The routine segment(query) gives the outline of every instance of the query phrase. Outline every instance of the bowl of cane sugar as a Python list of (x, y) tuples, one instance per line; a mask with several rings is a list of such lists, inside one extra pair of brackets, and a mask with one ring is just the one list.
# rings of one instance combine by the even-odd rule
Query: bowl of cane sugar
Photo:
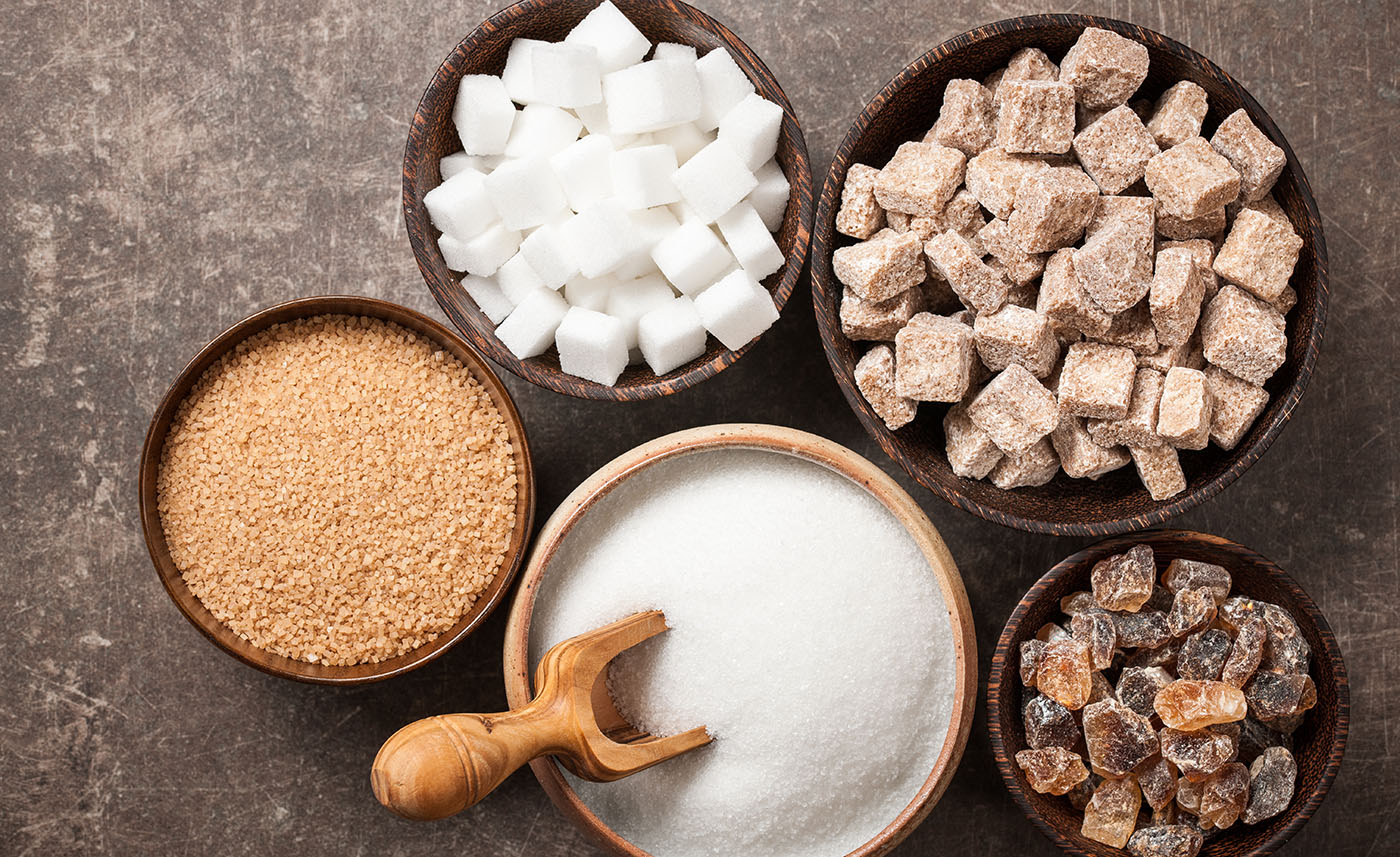
[(582, 483), (547, 521), (537, 540), (508, 621), (504, 655), (508, 699), (514, 707), (530, 699), (532, 667), (552, 643), (640, 610), (660, 608), (670, 629), (616, 659), (607, 680), (618, 709), (638, 728), (665, 735), (704, 724), (714, 738), (712, 744), (614, 783), (581, 782), (548, 758), (531, 762), (535, 774), (560, 810), (609, 853), (631, 857), (754, 854), (798, 857), (883, 854), (904, 839), (926, 816), (951, 780), (966, 743), (975, 707), (977, 657), (972, 618), (960, 575), (937, 531), (907, 493), (869, 461), (827, 440), (788, 428), (743, 424), (697, 428), (657, 439), (620, 456)]
[(503, 597), (522, 559), (533, 516), (533, 471), (522, 423), (502, 383), (464, 341), (437, 322), (401, 306), (365, 297), (329, 296), (295, 300), (260, 311), (227, 330), (195, 356), (160, 403), (146, 437), (140, 465), (140, 515), (149, 552), (166, 589), (185, 617), (218, 646), (249, 665), (281, 677), (323, 684), (357, 684), (398, 675), (434, 659), (477, 627)]

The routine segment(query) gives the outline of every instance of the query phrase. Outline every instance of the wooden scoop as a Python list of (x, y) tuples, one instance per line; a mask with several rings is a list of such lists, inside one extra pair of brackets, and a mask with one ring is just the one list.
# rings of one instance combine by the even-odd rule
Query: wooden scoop
[(453, 714), (430, 717), (406, 725), (383, 743), (370, 772), (373, 792), (383, 805), (406, 819), (431, 820), (447, 817), (477, 803), (520, 766), (537, 757), (551, 753), (579, 778), (601, 782), (614, 781), (710, 742), (704, 726), (661, 739), (637, 730), (618, 713), (606, 685), (606, 666), (621, 652), (667, 629), (661, 611), (640, 613), (557, 644), (546, 653), (535, 671), (536, 697), (523, 708), (496, 714)]

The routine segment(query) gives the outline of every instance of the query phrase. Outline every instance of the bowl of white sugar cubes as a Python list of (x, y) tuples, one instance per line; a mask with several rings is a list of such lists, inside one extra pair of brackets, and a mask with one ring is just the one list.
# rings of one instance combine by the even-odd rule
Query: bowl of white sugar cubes
[(1328, 261), (1319, 213), (1303, 170), (1273, 120), (1234, 79), (1187, 46), (1130, 23), (1085, 15), (1038, 15), (994, 23), (953, 38), (907, 67), (866, 106), (840, 146), (823, 188), (815, 227), (812, 278), (818, 323), (827, 356), (843, 392), (867, 430), (908, 473), (943, 498), (988, 520), (1035, 532), (1100, 536), (1158, 524), (1216, 495), (1260, 458), (1287, 422), (1310, 378), (1325, 327)]
[(405, 154), (403, 207), (410, 240), (422, 274), (445, 313), (474, 345), (502, 367), (542, 387), (582, 398), (640, 400), (675, 393), (732, 365), (777, 319), (803, 268), (810, 238), (812, 203), (806, 145), (791, 105), (762, 61), (722, 24), (683, 3), (646, 0), (525, 0), (494, 15), (465, 38), (437, 70), (415, 114)]

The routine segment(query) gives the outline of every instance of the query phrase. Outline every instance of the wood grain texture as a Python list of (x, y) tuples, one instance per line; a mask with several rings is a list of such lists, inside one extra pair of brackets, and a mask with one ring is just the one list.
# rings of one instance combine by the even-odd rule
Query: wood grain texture
[[(524, 0), (493, 15), (468, 35), (444, 61), (428, 85), (412, 121), (403, 161), (403, 212), (410, 241), (422, 275), (446, 315), (480, 351), (517, 376), (548, 389), (578, 397), (618, 401), (634, 401), (670, 395), (716, 375), (746, 353), (752, 342), (734, 352), (710, 336), (704, 355), (658, 378), (644, 363), (628, 367), (613, 387), (562, 373), (554, 347), (541, 356), (524, 360), (515, 357), (494, 335), (494, 326), (461, 286), (461, 275), (448, 270), (436, 241), (441, 233), (431, 225), (422, 197), (441, 182), (439, 159), (462, 148), (450, 119), (460, 79), (467, 74), (500, 74), (511, 41), (520, 37), (560, 41), (600, 0)], [(670, 42), (695, 46), (702, 55), (714, 48), (727, 48), (763, 97), (781, 106), (785, 112), (776, 156), (791, 186), (788, 210), (775, 238), (786, 258), (784, 266), (762, 281), (781, 313), (802, 272), (810, 242), (813, 199), (806, 143), (796, 113), (773, 74), (745, 43), (715, 19), (678, 0), (615, 0), (616, 4), (653, 43)]]
[[(811, 270), (814, 306), (825, 352), (841, 389), (867, 431), (914, 478), (953, 505), (1009, 527), (1062, 535), (1109, 535), (1159, 524), (1216, 496), (1261, 457), (1288, 422), (1312, 376), (1325, 326), (1329, 293), (1328, 260), (1321, 219), (1311, 189), (1296, 156), (1270, 116), (1239, 83), (1205, 57), (1173, 39), (1143, 27), (1108, 18), (1084, 15), (1035, 15), (988, 24), (944, 42), (899, 73), (859, 114), (839, 147), (823, 186), (816, 222)], [(1062, 473), (1045, 486), (1003, 490), (986, 481), (957, 477), (946, 460), (942, 419), (947, 407), (923, 402), (914, 423), (891, 432), (858, 391), (853, 369), (862, 352), (840, 331), (839, 310), (842, 288), (831, 271), (831, 252), (854, 241), (835, 232), (834, 222), (847, 169), (854, 163), (882, 166), (902, 142), (920, 139), (936, 118), (946, 83), (953, 78), (982, 79), (1022, 47), (1039, 47), (1058, 60), (1087, 26), (1112, 30), (1148, 46), (1151, 70), (1138, 95), (1153, 98), (1178, 80), (1190, 80), (1204, 87), (1211, 106), (1203, 130), (1208, 137), (1223, 118), (1243, 107), (1258, 127), (1285, 151), (1288, 163), (1273, 192), (1304, 241), (1291, 283), (1300, 299), (1287, 318), (1288, 345), (1285, 363), (1264, 385), (1271, 397), (1267, 408), (1232, 452), (1214, 447), (1181, 456), (1189, 487), (1174, 499), (1153, 501), (1130, 465), (1094, 481), (1073, 480)]]
[(1276, 851), (1316, 813), (1340, 768), (1350, 728), (1350, 687), (1340, 648), (1330, 626), (1310, 596), (1282, 569), (1256, 552), (1222, 537), (1182, 530), (1152, 530), (1110, 538), (1077, 552), (1053, 567), (1025, 594), (1009, 618), (994, 651), (987, 688), (988, 727), (993, 755), (1004, 782), (1025, 814), (1065, 852), (1082, 857), (1103, 857), (1124, 853), (1079, 835), (1082, 813), (1076, 812), (1064, 798), (1041, 794), (1030, 789), (1014, 759), (1017, 752), (1027, 748), (1021, 714), (1026, 691), (1019, 679), (1019, 646), (1047, 622), (1061, 621), (1060, 598), (1073, 592), (1090, 589), (1090, 572), (1095, 562), (1141, 543), (1152, 547), (1159, 571), (1175, 558), (1215, 563), (1226, 568), (1233, 577), (1233, 592), (1281, 606), (1293, 616), (1312, 650), (1311, 675), (1317, 687), (1318, 701), (1293, 736), (1298, 770), (1296, 792), (1286, 811), (1260, 825), (1239, 824), (1208, 838), (1201, 854), (1207, 857), (1263, 857)]

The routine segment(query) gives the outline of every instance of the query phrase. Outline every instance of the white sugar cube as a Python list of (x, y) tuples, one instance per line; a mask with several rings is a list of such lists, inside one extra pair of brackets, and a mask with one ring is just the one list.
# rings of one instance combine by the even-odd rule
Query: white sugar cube
[(514, 305), (518, 305), (534, 290), (545, 287), (545, 283), (521, 254), (518, 252), (498, 268), (495, 277), (498, 285), (505, 297)]
[(623, 323), (609, 315), (579, 307), (569, 309), (555, 333), (561, 370), (572, 375), (606, 385), (613, 385), (627, 365), (628, 353)]
[(698, 216), (708, 222), (712, 222), (739, 202), (757, 186), (757, 180), (741, 158), (722, 138), (710, 144), (697, 153), (676, 171), (673, 179), (684, 200), (692, 207)]
[(520, 253), (545, 286), (557, 290), (578, 273), (578, 264), (564, 238), (563, 221), (558, 224), (548, 223), (541, 226), (524, 238), (520, 246)]
[(703, 355), (706, 349), (706, 331), (693, 301), (683, 295), (643, 315), (638, 324), (638, 339), (640, 352), (655, 375), (663, 375)]
[(668, 145), (652, 145), (615, 151), (611, 156), (610, 163), (614, 195), (627, 209), (643, 209), (679, 201), (680, 195), (671, 179), (677, 168), (676, 154)]
[(650, 61), (609, 73), (603, 77), (603, 94), (608, 110), (608, 123), (615, 133), (645, 133), (697, 120), (701, 105), (699, 80), (695, 64), (660, 61)]
[(453, 111), (453, 121), (465, 152), (470, 155), (486, 155), (503, 153), (517, 112), (500, 77), (488, 75), (467, 75), (461, 79)]
[(707, 225), (697, 220), (692, 220), (681, 225), (655, 245), (651, 252), (651, 257), (669, 281), (684, 294), (694, 296), (711, 286), (720, 275), (734, 264), (734, 257)]
[(465, 242), (459, 240), (446, 233), (442, 233), (438, 238), (437, 243), (446, 265), (451, 271), (465, 272), (470, 258), (470, 253)]
[(629, 218), (626, 210), (615, 200), (609, 199), (587, 208), (561, 227), (566, 246), (570, 248), (583, 276), (593, 278), (615, 271), (620, 267), (646, 251), (640, 232)]
[(484, 175), (474, 170), (469, 170), (457, 174), (425, 193), (423, 201), (434, 227), (464, 243), (482, 233), (499, 218), (485, 188)]
[(718, 138), (727, 143), (744, 161), (750, 170), (756, 170), (776, 154), (779, 136), (783, 119), (783, 111), (780, 106), (755, 93), (747, 96), (729, 111), (720, 122)]
[(468, 170), (485, 174), (486, 170), (484, 158), (478, 156), (469, 155), (464, 152), (456, 152), (439, 159), (440, 174), (443, 182)]
[(605, 72), (614, 71), (639, 62), (651, 48), (650, 42), (610, 0), (606, 0), (585, 17), (564, 39), (565, 44), (592, 46), (597, 52), (601, 68)]
[(483, 180), (487, 194), (506, 227), (512, 229), (523, 229), (543, 224), (567, 208), (567, 199), (553, 172), (541, 157), (504, 162)]
[(523, 38), (515, 38), (508, 49), (506, 62), (501, 77), (505, 89), (510, 98), (517, 103), (526, 105), (536, 101), (534, 90), (532, 53), (535, 47), (548, 44), (539, 40)]
[(605, 312), (623, 323), (627, 348), (632, 349), (638, 347), (638, 320), (647, 313), (670, 302), (674, 296), (670, 286), (657, 274), (619, 283), (609, 294)]
[(578, 108), (574, 111), (583, 123), (588, 135), (593, 136), (608, 136), (612, 141), (614, 148), (622, 148), (634, 142), (638, 135), (632, 134), (620, 134), (613, 130), (607, 120), (607, 105), (601, 101), (596, 104)]
[(580, 275), (570, 279), (563, 288), (564, 299), (571, 305), (601, 312), (605, 311), (610, 293), (620, 283), (612, 274), (595, 279), (586, 278)]
[(718, 128), (725, 115), (747, 96), (756, 92), (753, 83), (737, 64), (727, 50), (721, 47), (713, 49), (697, 61), (696, 65), (702, 91), (702, 111), (697, 123), (700, 129), (708, 131)]
[(779, 230), (785, 217), (790, 195), (790, 184), (776, 160), (771, 160), (754, 173), (758, 184), (748, 195), (747, 200), (757, 211), (771, 233)]
[(663, 239), (680, 226), (680, 222), (668, 206), (658, 206), (658, 207), (629, 211), (629, 217), (640, 232), (648, 254)]
[(538, 101), (555, 106), (569, 108), (597, 104), (602, 100), (601, 87), (601, 74), (598, 52), (590, 45), (559, 43), (536, 46), (531, 52), (534, 96)]
[(684, 163), (716, 138), (713, 133), (703, 131), (694, 123), (683, 123), (653, 133), (653, 139), (658, 144), (670, 146), (674, 150), (678, 165)]
[(569, 308), (558, 292), (542, 287), (528, 294), (497, 327), (495, 331), (496, 336), (507, 349), (519, 359), (525, 359), (536, 356), (547, 350), (554, 341), (555, 333)]
[(769, 328), (780, 317), (770, 295), (744, 270), (735, 270), (695, 298), (695, 304), (705, 328), (717, 338), (727, 349), (738, 350)]
[(680, 223), (687, 223), (693, 221), (697, 221), (705, 225), (706, 221), (687, 203), (683, 201), (678, 203), (668, 206), (668, 210), (675, 216)]
[(550, 157), (549, 162), (565, 192), (570, 206), (574, 211), (579, 211), (613, 195), (613, 185), (610, 162), (614, 151), (613, 139), (606, 135), (591, 134), (577, 140)]
[(578, 138), (583, 125), (578, 118), (566, 110), (548, 104), (529, 104), (517, 114), (504, 153), (508, 158), (517, 159), (539, 157), (547, 157), (563, 149)]
[(500, 324), (512, 311), (514, 305), (504, 294), (497, 283), (493, 279), (468, 275), (461, 280), (462, 286), (484, 315), (494, 324)]
[(783, 266), (785, 256), (755, 209), (748, 202), (741, 202), (717, 220), (717, 224), (725, 241), (742, 268), (754, 279), (760, 281)]
[(693, 63), (697, 61), (697, 51), (694, 46), (672, 43), (657, 43), (653, 53), (653, 60), (687, 62)]
[(494, 275), (499, 267), (517, 252), (521, 237), (518, 231), (508, 229), (500, 223), (496, 223), (480, 234), (464, 242), (445, 233), (439, 240), (439, 246), (450, 269), (484, 277)]
[(630, 256), (612, 272), (617, 279), (624, 281), (651, 275), (660, 275), (659, 269), (651, 258), (644, 242), (640, 247), (638, 252)]

